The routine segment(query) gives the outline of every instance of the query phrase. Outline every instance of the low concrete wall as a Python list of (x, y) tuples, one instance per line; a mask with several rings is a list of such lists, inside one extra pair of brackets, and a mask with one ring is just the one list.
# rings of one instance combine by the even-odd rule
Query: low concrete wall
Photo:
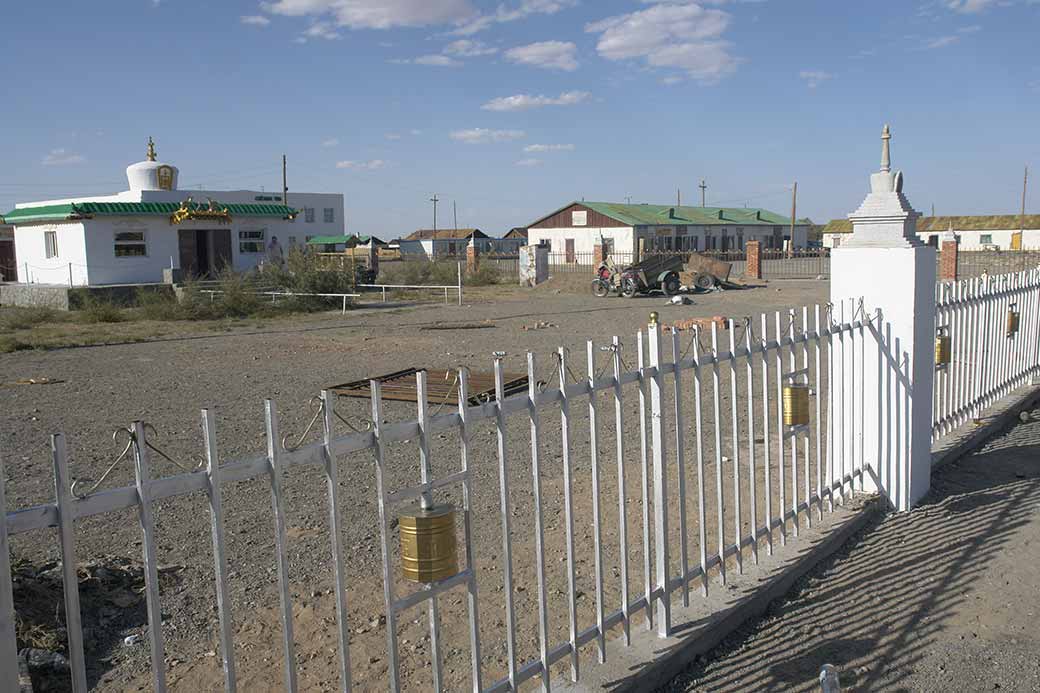
[(134, 306), (137, 302), (137, 296), (139, 291), (173, 293), (173, 286), (164, 284), (124, 285), (74, 288), (59, 286), (35, 284), (0, 284), (0, 305), (22, 307), (43, 307), (64, 311), (81, 309), (88, 297), (101, 301), (108, 302), (123, 306)]

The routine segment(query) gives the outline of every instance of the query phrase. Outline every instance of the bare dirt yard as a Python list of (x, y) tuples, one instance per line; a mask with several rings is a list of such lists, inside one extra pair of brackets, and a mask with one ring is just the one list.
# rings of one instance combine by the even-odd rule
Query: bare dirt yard
[[(497, 287), (468, 291), (464, 307), (432, 303), (329, 313), (164, 332), (151, 342), (0, 354), (0, 450), (6, 467), (8, 510), (54, 501), (49, 434), (65, 432), (74, 476), (97, 479), (122, 450), (112, 439), (113, 430), (141, 419), (155, 426), (154, 444), (186, 467), (203, 460), (200, 408), (215, 410), (220, 457), (224, 460), (262, 454), (266, 448), (263, 399), (276, 400), (283, 433), (300, 434), (315, 413), (310, 401), (322, 388), (415, 366), (491, 370), (493, 351), (505, 351), (505, 371), (525, 373), (527, 351), (537, 354), (539, 379), (559, 383), (551, 355), (562, 345), (569, 350), (570, 381), (586, 377), (586, 339), (604, 345), (621, 336), (626, 369), (635, 368), (635, 336), (654, 309), (665, 323), (689, 317), (742, 316), (826, 302), (826, 281), (772, 281), (757, 288), (696, 295), (693, 305), (672, 306), (663, 297), (595, 299), (585, 291), (587, 279), (562, 278), (534, 291)], [(141, 534), (134, 511), (80, 519), (76, 533), (91, 684), (104, 691), (150, 689), (147, 639), (127, 646), (123, 638), (147, 633), (140, 572)], [(208, 503), (202, 493), (155, 502), (168, 680), (173, 691), (208, 691), (222, 688)], [(239, 690), (281, 690), (282, 653), (270, 487), (265, 476), (223, 486)], [(293, 467), (284, 480), (284, 492), (298, 665), (301, 690), (335, 690), (338, 682), (334, 601), (325, 479), (317, 467)], [(353, 677), (360, 690), (386, 688), (387, 662), (374, 471), (371, 452), (339, 459)], [(481, 601), (484, 684), (503, 676), (506, 668), (497, 438), (493, 422), (482, 422), (471, 430), (474, 541)], [(507, 419), (519, 661), (538, 657), (529, 421), (525, 415)], [(28, 625), (39, 624), (39, 648), (62, 649), (46, 631), (62, 621), (58, 543), (50, 531), (18, 535), (11, 540), (18, 571), (16, 594)], [(543, 411), (542, 474), (552, 642), (566, 641), (567, 609), (560, 422), (558, 410)], [(572, 409), (577, 583), (582, 628), (595, 623), (588, 399)], [(619, 484), (612, 398), (602, 392), (599, 399), (604, 596), (608, 612), (620, 607)], [(642, 593), (643, 569), (637, 389), (625, 390), (624, 468), (629, 585), (633, 597)], [(464, 591), (456, 590), (442, 598), (444, 677), (451, 690), (467, 689), (470, 668)], [(398, 628), (404, 690), (430, 689), (430, 646), (424, 608), (405, 613)], [(385, 455), (392, 489), (418, 482), (416, 441), (392, 444)], [(435, 475), (456, 471), (459, 463), (459, 437), (453, 430), (430, 441)], [(368, 418), (371, 404), (366, 399), (339, 398), (335, 409), (359, 427)], [(123, 461), (103, 484), (104, 489), (133, 484), (133, 464)], [(415, 418), (415, 403), (387, 402), (385, 417), (393, 422)], [(709, 465), (705, 485), (714, 492), (718, 472), (732, 494), (729, 467)], [(172, 476), (182, 470), (153, 454), (153, 473)], [(423, 329), (486, 321), (493, 326), (479, 329)], [(705, 532), (713, 537), (715, 506), (709, 497)], [(594, 370), (609, 369), (609, 354), (597, 352)], [(731, 403), (723, 373), (721, 407), (726, 413)], [(27, 378), (50, 378), (52, 384), (14, 385)], [(690, 504), (690, 537), (698, 536), (696, 514)], [(430, 403), (434, 413), (452, 410), (456, 403)], [(459, 493), (450, 490), (440, 498), (459, 504)], [(715, 461), (708, 430), (705, 458)], [(727, 516), (728, 541), (733, 542), (733, 521)], [(763, 519), (761, 492), (756, 510)]]
[(817, 676), (823, 663), (838, 667), (843, 691), (917, 692), (1006, 690), (1024, 693), (1040, 690), (1040, 632), (1038, 628), (1037, 571), (1040, 549), (1040, 409), (1025, 417), (1025, 421), (973, 454), (942, 467), (933, 474), (931, 493), (911, 512), (880, 517), (807, 578), (789, 598), (774, 605), (769, 616), (735, 633), (724, 645), (703, 657), (662, 691), (818, 691)]

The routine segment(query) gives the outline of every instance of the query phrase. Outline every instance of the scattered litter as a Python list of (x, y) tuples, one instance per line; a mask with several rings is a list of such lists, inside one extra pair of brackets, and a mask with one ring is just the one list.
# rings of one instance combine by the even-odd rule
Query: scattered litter
[(662, 325), (662, 329), (667, 332), (672, 331), (678, 332), (691, 330), (698, 328), (705, 332), (709, 332), (713, 324), (720, 330), (725, 330), (729, 328), (729, 320), (722, 316), (714, 316), (710, 318), (692, 318), (677, 320), (673, 323), (669, 324), (666, 323)]
[(694, 302), (686, 296), (677, 295), (670, 298), (669, 303), (675, 305), (688, 305)]
[(124, 646), (133, 646), (139, 644), (143, 639), (142, 635), (138, 634), (131, 634), (133, 635), (126, 636), (123, 641)]
[(422, 330), (457, 330), (480, 329), (493, 328), (498, 327), (490, 320), (486, 320), (479, 322), (455, 323), (438, 323), (431, 325), (423, 326), (418, 329)]
[(537, 321), (534, 325), (530, 326), (525, 325), (520, 328), (524, 331), (545, 329), (559, 327), (555, 324), (550, 322), (544, 321)]
[(26, 378), (17, 380), (6, 384), (11, 386), (22, 385), (43, 385), (63, 383), (66, 380), (46, 377), (40, 377), (36, 378)]

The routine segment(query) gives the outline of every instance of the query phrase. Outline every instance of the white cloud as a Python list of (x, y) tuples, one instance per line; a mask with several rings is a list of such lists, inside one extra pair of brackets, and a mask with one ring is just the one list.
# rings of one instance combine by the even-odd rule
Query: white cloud
[(998, 4), (999, 0), (945, 0), (945, 4), (949, 9), (962, 14), (974, 14), (982, 12), (986, 10), (990, 7)]
[(448, 56), (436, 54), (431, 54), (418, 57), (409, 62), (420, 65), (442, 67), (461, 67), (463, 63)]
[(603, 58), (614, 61), (641, 59), (649, 66), (681, 69), (693, 78), (706, 83), (712, 83), (733, 72), (741, 61), (730, 53), (731, 44), (720, 37), (730, 25), (731, 15), (718, 9), (706, 9), (696, 3), (686, 2), (677, 4), (658, 4), (644, 10), (607, 18), (585, 26), (586, 32), (600, 34), (596, 49)]
[(471, 35), (499, 23), (505, 23), (520, 20), (536, 14), (553, 15), (560, 11), (577, 5), (579, 0), (521, 0), (517, 5), (511, 8), (500, 4), (494, 13), (482, 14), (462, 23), (453, 33), (457, 35)]
[(336, 163), (336, 169), (361, 170), (375, 170), (383, 168), (387, 162), (380, 159), (374, 159), (367, 161), (356, 161), (350, 160), (340, 161)]
[(957, 31), (961, 34), (970, 34), (978, 32), (982, 30), (982, 25), (971, 25), (959, 28)]
[(925, 44), (925, 48), (930, 49), (936, 49), (946, 47), (959, 41), (961, 37), (954, 35), (948, 35), (946, 36), (938, 37), (930, 40)]
[(442, 24), (458, 24), (473, 18), (478, 14), (468, 0), (274, 0), (261, 3), (261, 7), (268, 13), (287, 16), (327, 17), (338, 26), (354, 29), (388, 29), (396, 27), (418, 27)]
[(310, 39), (338, 40), (340, 36), (335, 27), (332, 23), (325, 21), (316, 21), (309, 26), (297, 39), (302, 43)]
[(527, 153), (539, 153), (555, 151), (572, 151), (576, 148), (574, 144), (532, 144), (524, 147), (523, 151)]
[(244, 15), (239, 17), (242, 24), (261, 27), (267, 27), (270, 23), (270, 19), (261, 15)]
[(418, 129), (412, 129), (411, 131), (410, 129), (410, 134), (414, 136), (418, 136), (422, 134), (422, 131)]
[(808, 88), (814, 89), (824, 82), (833, 78), (832, 74), (822, 70), (802, 70), (799, 74), (800, 78), (806, 81)]
[(461, 39), (448, 44), (443, 50), (444, 54), (465, 57), (475, 57), (496, 54), (499, 49), (479, 41), (467, 39)]
[(329, 148), (338, 146), (340, 142), (339, 142), (338, 138), (329, 138), (321, 142), (321, 146), (325, 148)]
[(52, 150), (42, 158), (41, 163), (45, 166), (60, 166), (80, 164), (86, 162), (86, 157), (75, 153), (70, 152), (63, 148), (57, 148)]
[(578, 63), (575, 58), (576, 46), (573, 42), (545, 41), (509, 49), (505, 54), (506, 59), (515, 63), (547, 69), (555, 69), (570, 71), (577, 69)]
[(494, 142), (501, 142), (519, 139), (524, 137), (527, 133), (517, 130), (494, 130), (483, 128), (474, 128), (462, 130), (454, 131), (450, 133), (451, 139), (466, 144), (482, 144)]
[(540, 165), (543, 162), (539, 159), (535, 158), (527, 158), (519, 160), (515, 163), (516, 166), (527, 167), (531, 167)]
[(395, 141), (400, 140), (402, 136), (398, 133), (385, 133), (384, 138), (390, 141)]
[(581, 91), (562, 92), (558, 97), (550, 97), (542, 95), (518, 94), (506, 97), (498, 97), (487, 102), (481, 106), (481, 110), (496, 111), (501, 112), (523, 110), (547, 106), (566, 106), (579, 104), (591, 96), (589, 92)]

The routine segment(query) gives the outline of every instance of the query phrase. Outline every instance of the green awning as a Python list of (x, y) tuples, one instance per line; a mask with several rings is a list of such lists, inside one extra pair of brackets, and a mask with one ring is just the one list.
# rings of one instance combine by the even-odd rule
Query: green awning
[(340, 235), (332, 235), (330, 236), (317, 236), (310, 238), (306, 243), (310, 245), (326, 245), (345, 244), (354, 237), (350, 236)]
[[(5, 223), (12, 224), (52, 221), (72, 221), (100, 216), (170, 216), (181, 207), (181, 203), (171, 202), (85, 202), (17, 208), (2, 216)], [(226, 203), (214, 202), (215, 207), (226, 208), (232, 217), (240, 216), (251, 217), (273, 217), (284, 218), (297, 212), (286, 205), (243, 203)], [(196, 208), (204, 209), (209, 203), (194, 202)]]

